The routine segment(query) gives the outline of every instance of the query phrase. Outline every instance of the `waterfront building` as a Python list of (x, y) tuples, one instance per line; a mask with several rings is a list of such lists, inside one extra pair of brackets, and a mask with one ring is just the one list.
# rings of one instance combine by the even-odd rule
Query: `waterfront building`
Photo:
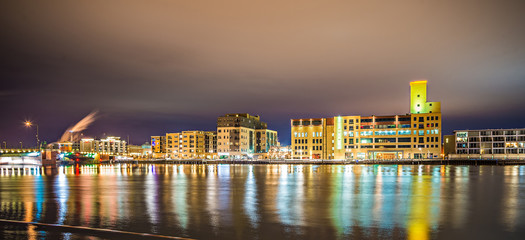
[(401, 115), (371, 116), (337, 116), (330, 118), (313, 118), (291, 119), (291, 131), (292, 155), (294, 159), (407, 159), (434, 158), (441, 157), (441, 104), (437, 102), (427, 102), (427, 81), (416, 81), (410, 83), (410, 113)]
[(267, 130), (267, 124), (260, 121), (260, 116), (255, 116), (245, 113), (238, 114), (228, 114), (218, 117), (217, 124), (217, 150), (220, 158), (253, 158), (255, 153), (266, 154), (272, 146), (276, 145), (277, 141), (277, 132), (272, 130)]
[(166, 136), (151, 136), (151, 145), (152, 157), (157, 158), (164, 158), (166, 153), (166, 147), (165, 149), (166, 143)]
[(519, 129), (494, 129), (472, 130), (455, 130), (454, 133), (453, 143), (455, 147), (453, 150), (454, 154), (449, 154), (449, 159), (525, 159), (525, 128)]
[(148, 143), (144, 143), (146, 144), (138, 145), (132, 145), (128, 144), (128, 152), (127, 150), (128, 155), (133, 157), (134, 158), (149, 158), (147, 157), (151, 156), (151, 145)]
[(267, 153), (269, 152), (271, 147), (279, 145), (278, 144), (277, 131), (266, 129), (256, 129), (255, 132), (255, 152), (258, 153)]
[(91, 138), (85, 138), (81, 139), (79, 143), (80, 147), (80, 152), (85, 153), (97, 153), (105, 155), (125, 155), (127, 152), (127, 142), (119, 138), (121, 137), (115, 137), (111, 136), (103, 139), (98, 140)]
[(216, 145), (216, 132), (200, 131), (184, 131), (179, 133), (167, 133), (165, 138), (166, 140), (166, 157), (173, 159), (212, 159), (217, 156)]
[(97, 145), (95, 139), (91, 138), (84, 138), (80, 140), (80, 152), (85, 153), (90, 153), (97, 152)]
[(443, 135), (443, 153), (445, 158), (449, 158), (450, 155), (456, 153), (455, 149), (455, 135)]
[(215, 131), (204, 131), (204, 150), (206, 157), (206, 158), (213, 159), (217, 158), (218, 157), (217, 146), (217, 132)]

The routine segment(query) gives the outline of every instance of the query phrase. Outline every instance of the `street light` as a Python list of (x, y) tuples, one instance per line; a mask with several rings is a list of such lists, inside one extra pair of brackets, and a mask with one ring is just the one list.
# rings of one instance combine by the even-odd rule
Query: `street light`
[(30, 121), (25, 121), (25, 126), (29, 128), (33, 126), (34, 124), (36, 127), (36, 138), (37, 148), (40, 149), (40, 142), (38, 134), (39, 133), (39, 129), (38, 124), (35, 124)]

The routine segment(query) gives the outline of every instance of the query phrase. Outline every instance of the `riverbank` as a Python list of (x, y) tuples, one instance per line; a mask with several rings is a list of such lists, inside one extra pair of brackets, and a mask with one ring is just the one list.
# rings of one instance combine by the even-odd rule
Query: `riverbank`
[(133, 163), (138, 164), (142, 163), (155, 164), (304, 164), (327, 165), (346, 165), (350, 164), (357, 165), (374, 165), (378, 164), (387, 165), (525, 165), (525, 160), (483, 160), (461, 159), (450, 160), (434, 159), (426, 159), (416, 160), (412, 159), (400, 160), (308, 160), (240, 160), (204, 160), (200, 159), (188, 160), (174, 160), (162, 159), (160, 160), (125, 160), (100, 162), (103, 164), (110, 163)]

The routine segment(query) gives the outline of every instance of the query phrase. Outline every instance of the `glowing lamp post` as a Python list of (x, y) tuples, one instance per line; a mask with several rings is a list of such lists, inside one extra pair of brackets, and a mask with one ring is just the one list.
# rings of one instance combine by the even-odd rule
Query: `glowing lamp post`
[(36, 138), (37, 148), (40, 149), (40, 142), (38, 134), (39, 133), (39, 129), (38, 124), (35, 124), (30, 121), (25, 121), (25, 126), (29, 128), (33, 126), (34, 124), (36, 127), (36, 136), (35, 134)]

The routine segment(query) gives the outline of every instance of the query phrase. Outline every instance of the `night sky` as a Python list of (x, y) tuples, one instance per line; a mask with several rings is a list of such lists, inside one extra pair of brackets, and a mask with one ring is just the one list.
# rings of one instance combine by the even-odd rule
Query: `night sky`
[(41, 140), (56, 141), (66, 129), (94, 110), (99, 110), (99, 117), (83, 135), (92, 136), (117, 135), (137, 145), (149, 140), (150, 136), (185, 130), (215, 130), (217, 117), (226, 113), (246, 112), (260, 115), (270, 128), (278, 130), (281, 143), (290, 144), (290, 118), (313, 117), (331, 117), (335, 115), (369, 115), (404, 114), (409, 112), (409, 81), (429, 79), (429, 101), (442, 101), (444, 135), (455, 129), (502, 128), (525, 127), (525, 1), (495, 0), (300, 0), (267, 0), (263, 1), (227, 0), (61, 1), (29, 1), (17, 0), (0, 2), (0, 102), (2, 110), (0, 121), (0, 141), (7, 141), (9, 145), (35, 145), (34, 131), (23, 127), (22, 121), (29, 119), (39, 124)]

